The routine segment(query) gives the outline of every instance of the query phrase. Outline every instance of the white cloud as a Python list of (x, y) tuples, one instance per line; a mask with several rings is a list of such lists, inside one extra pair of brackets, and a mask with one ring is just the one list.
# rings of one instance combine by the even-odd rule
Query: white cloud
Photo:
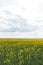
[[(38, 31), (38, 33), (41, 32), (40, 30), (43, 30), (42, 28), (43, 28), (43, 1), (42, 0), (0, 0), (0, 31), (4, 32), (3, 31), (5, 32), (6, 31), (8, 32), (8, 31), (11, 32), (12, 31), (13, 32), (17, 31), (17, 32), (24, 32), (25, 33), (25, 32), (28, 32), (29, 33), (32, 32), (36, 34), (36, 31)], [(32, 33), (30, 34), (31, 35)], [(42, 2), (40, 3), (40, 2)], [(42, 4), (41, 4), (42, 3)], [(42, 26), (42, 27), (41, 26)], [(43, 31), (42, 31), (43, 32)], [(41, 34), (41, 33), (40, 33)], [(42, 34), (43, 34), (43, 33)]]
[(17, 3), (17, 0), (0, 0), (0, 6), (3, 6), (1, 7), (6, 6), (12, 5)]
[[(15, 6), (10, 7), (12, 6), (6, 7), (8, 6), (0, 8), (0, 13), (1, 11), (0, 16), (0, 31), (7, 32), (11, 31), (11, 32), (14, 31), (12, 32), (18, 31), (23, 32), (29, 32), (34, 31), (38, 28), (32, 24), (29, 23), (28, 25), (27, 22), (28, 21), (27, 18), (25, 19), (26, 18), (22, 16), (23, 13), (22, 8), (21, 8), (17, 6), (13, 7)], [(21, 14), (21, 12), (22, 12), (22, 13)], [(18, 13), (18, 14), (17, 15), (17, 13)], [(12, 29), (13, 29), (14, 30), (12, 30)], [(19, 30), (17, 30), (17, 29), (18, 29)]]
[(3, 32), (0, 32), (1, 36), (0, 34), (0, 38), (34, 38), (34, 33), (33, 32), (31, 33), (25, 33), (15, 32), (17, 33), (13, 32), (5, 32), (7, 33)]

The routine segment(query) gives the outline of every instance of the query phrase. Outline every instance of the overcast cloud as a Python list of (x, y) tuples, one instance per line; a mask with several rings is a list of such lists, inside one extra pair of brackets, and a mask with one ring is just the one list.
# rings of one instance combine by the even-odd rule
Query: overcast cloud
[[(26, 33), (26, 36), (24, 35), (26, 37), (32, 37), (30, 36), (35, 37), (43, 37), (43, 0), (0, 0), (0, 35), (3, 34), (3, 32), (6, 37), (5, 33), (8, 33), (9, 32), (13, 34), (13, 33), (17, 33), (19, 36), (19, 34), (20, 32), (23, 38), (23, 34)], [(12, 38), (13, 36), (12, 34), (12, 37), (10, 33), (10, 35)], [(17, 35), (16, 37), (18, 37)], [(2, 33), (1, 34), (1, 32), (2, 32)], [(28, 36), (27, 35), (28, 33)], [(9, 35), (8, 34), (8, 36), (9, 36)], [(2, 36), (0, 36), (0, 37), (1, 37)], [(20, 37), (21, 37), (21, 36), (20, 35)], [(19, 32), (19, 33), (18, 33), (18, 32)]]

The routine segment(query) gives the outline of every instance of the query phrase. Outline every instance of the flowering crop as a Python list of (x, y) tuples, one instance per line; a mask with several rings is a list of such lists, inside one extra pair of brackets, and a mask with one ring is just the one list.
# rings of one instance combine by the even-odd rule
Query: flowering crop
[(43, 65), (43, 40), (0, 40), (0, 65)]

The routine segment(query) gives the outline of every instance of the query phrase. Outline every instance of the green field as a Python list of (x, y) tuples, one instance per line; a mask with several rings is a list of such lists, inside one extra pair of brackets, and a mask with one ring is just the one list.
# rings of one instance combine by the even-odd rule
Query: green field
[(21, 39), (23, 40), (19, 39), (0, 39), (0, 65), (43, 65), (43, 39), (27, 39), (29, 40), (25, 39)]

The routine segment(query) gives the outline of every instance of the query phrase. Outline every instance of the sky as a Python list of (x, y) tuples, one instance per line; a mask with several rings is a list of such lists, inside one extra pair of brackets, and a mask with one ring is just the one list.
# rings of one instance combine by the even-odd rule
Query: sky
[(41, 38), (39, 37), (43, 38), (43, 0), (0, 0), (0, 38)]

